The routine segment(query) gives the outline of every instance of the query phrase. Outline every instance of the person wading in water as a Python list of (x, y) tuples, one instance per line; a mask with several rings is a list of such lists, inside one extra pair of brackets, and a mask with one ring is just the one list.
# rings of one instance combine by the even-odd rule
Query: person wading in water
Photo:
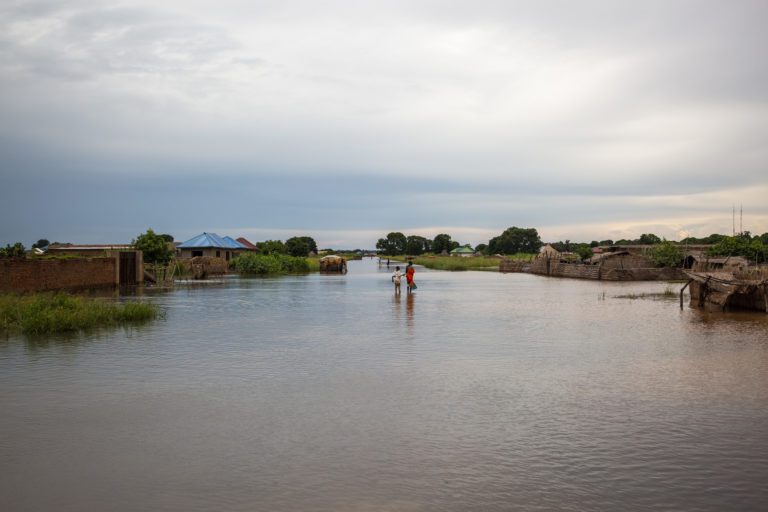
[(399, 266), (396, 266), (395, 271), (392, 276), (392, 282), (394, 283), (395, 289), (395, 294), (400, 294), (401, 288), (401, 280), (403, 275), (401, 271)]
[(407, 282), (407, 292), (410, 293), (417, 288), (416, 283), (415, 285), (414, 278), (415, 270), (413, 266), (412, 262), (408, 262), (405, 273)]

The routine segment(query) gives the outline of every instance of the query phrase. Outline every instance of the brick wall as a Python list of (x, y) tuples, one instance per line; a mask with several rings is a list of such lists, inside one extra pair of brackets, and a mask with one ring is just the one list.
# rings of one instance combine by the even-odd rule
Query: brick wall
[(41, 260), (29, 259), (0, 259), (0, 292), (14, 292), (93, 288), (115, 286), (117, 281), (116, 258), (93, 258), (91, 259)]

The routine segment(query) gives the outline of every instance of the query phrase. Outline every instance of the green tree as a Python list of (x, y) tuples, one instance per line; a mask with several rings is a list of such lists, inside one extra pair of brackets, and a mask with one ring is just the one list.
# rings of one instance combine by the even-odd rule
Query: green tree
[(5, 248), (0, 250), (0, 257), (11, 258), (22, 258), (26, 256), (26, 252), (25, 248), (23, 244), (18, 242), (13, 245), (7, 244)]
[(593, 254), (592, 249), (589, 244), (579, 244), (573, 251), (579, 256), (582, 261), (591, 258)]
[(46, 247), (51, 244), (50, 243), (47, 239), (39, 239), (37, 242), (32, 245), (32, 248), (39, 248), (41, 249)]
[(139, 235), (131, 244), (134, 248), (143, 252), (144, 261), (148, 263), (157, 263), (166, 264), (174, 257), (174, 251), (164, 237), (155, 233), (152, 229), (148, 229), (146, 233)]
[(259, 242), (257, 245), (260, 254), (287, 254), (286, 245), (280, 240), (268, 240), (263, 242)]
[(299, 237), (299, 239), (305, 241), (307, 244), (309, 248), (309, 252), (314, 252), (316, 255), (318, 252), (318, 247), (316, 242), (312, 237), (306, 236), (301, 236), (303, 237)]
[(489, 242), (489, 251), (493, 254), (499, 253), (504, 254), (527, 253), (536, 254), (543, 245), (536, 228), (519, 228), (514, 226), (507, 229), (499, 236), (492, 238)]
[(421, 236), (408, 236), (406, 239), (405, 254), (417, 256), (422, 254), (428, 251), (431, 246), (431, 241)]
[(449, 252), (451, 249), (451, 236), (447, 234), (442, 233), (437, 235), (436, 235), (433, 241), (431, 250), (436, 254), (440, 254), (444, 251)]
[(763, 262), (768, 261), (768, 247), (762, 242), (761, 238), (756, 237), (752, 240), (741, 236), (729, 237), (727, 236), (708, 250), (708, 254), (714, 256), (741, 256), (757, 262)]
[(606, 239), (608, 240), (603, 240), (599, 242), (599, 246), (612, 246), (614, 245), (614, 241), (610, 239)]
[(662, 239), (657, 236), (658, 235), (647, 233), (649, 234), (642, 234), (638, 240), (639, 244), (648, 245), (653, 245), (661, 243)]
[(667, 267), (678, 267), (682, 265), (684, 257), (683, 251), (681, 249), (678, 244), (665, 240), (651, 248), (649, 256), (656, 266)]
[(389, 232), (386, 237), (378, 240), (375, 248), (383, 253), (382, 254), (389, 256), (401, 255), (405, 253), (407, 238), (402, 232)]
[(488, 245), (486, 244), (481, 243), (476, 246), (475, 251), (483, 254), (487, 254), (488, 252)]
[(309, 255), (310, 249), (309, 243), (307, 242), (306, 237), (293, 237), (286, 240), (285, 245), (285, 249), (289, 255), (296, 257), (305, 257)]

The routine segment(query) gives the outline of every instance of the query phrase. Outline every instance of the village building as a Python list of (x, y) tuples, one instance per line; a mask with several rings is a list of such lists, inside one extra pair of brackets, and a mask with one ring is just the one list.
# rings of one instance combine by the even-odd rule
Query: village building
[(239, 237), (235, 240), (246, 248), (246, 250), (254, 252), (258, 251), (258, 247), (247, 239), (243, 237)]
[(179, 244), (176, 248), (179, 258), (186, 259), (197, 257), (211, 257), (222, 258), (226, 261), (229, 261), (238, 255), (249, 250), (246, 246), (228, 236), (222, 237), (214, 233), (209, 233), (205, 232)]
[(475, 251), (467, 245), (458, 247), (450, 251), (450, 256), (466, 257), (470, 257), (474, 256)]

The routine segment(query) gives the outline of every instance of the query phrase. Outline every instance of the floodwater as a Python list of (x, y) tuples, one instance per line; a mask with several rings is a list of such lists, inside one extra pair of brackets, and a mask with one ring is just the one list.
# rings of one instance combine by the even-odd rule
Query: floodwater
[(309, 275), (262, 279), (229, 279), (144, 293), (144, 299), (159, 303), (166, 317), (148, 325), (65, 338), (0, 338), (0, 511), (271, 511), (666, 510), (689, 511), (766, 510), (768, 506), (768, 314), (711, 314), (680, 307), (676, 300), (625, 299), (616, 295), (664, 291), (665, 283), (611, 283), (556, 279), (522, 274), (417, 272), (418, 292), (393, 296), (388, 270), (369, 260), (351, 263), (346, 276)]

